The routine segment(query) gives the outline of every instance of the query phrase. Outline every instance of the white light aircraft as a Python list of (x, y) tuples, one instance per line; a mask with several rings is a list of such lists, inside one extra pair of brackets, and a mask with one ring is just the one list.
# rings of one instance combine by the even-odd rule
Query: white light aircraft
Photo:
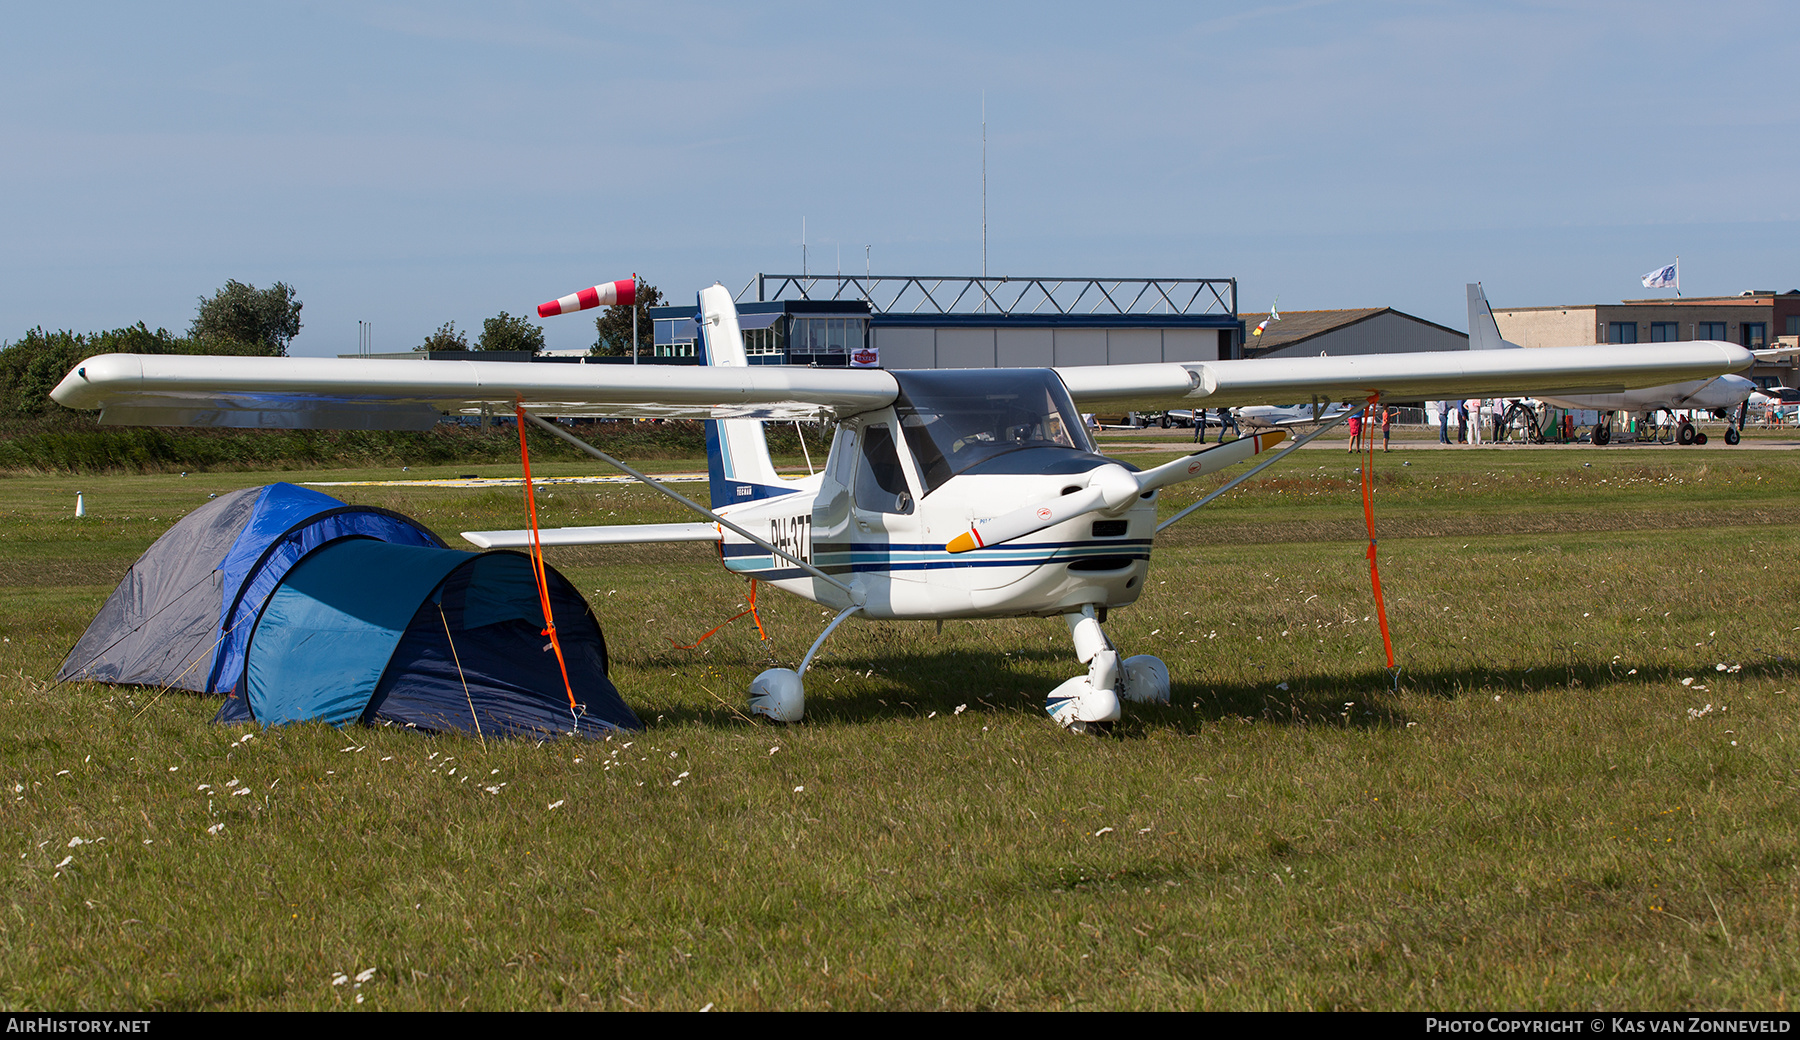
[(1778, 385), (1762, 388), (1750, 394), (1746, 401), (1751, 414), (1771, 414), (1780, 421), (1792, 422), (1800, 412), (1800, 390)]
[[(838, 611), (796, 669), (770, 669), (752, 683), (752, 708), (779, 721), (796, 721), (804, 711), (804, 674), (825, 638), (846, 618), (907, 619), (1062, 617), (1086, 671), (1051, 691), (1045, 707), (1057, 722), (1076, 732), (1105, 727), (1120, 716), (1120, 700), (1166, 700), (1169, 674), (1154, 656), (1122, 656), (1101, 628), (1109, 610), (1132, 604), (1143, 590), (1154, 533), (1196, 507), (1156, 524), (1158, 490), (1262, 454), (1258, 469), (1278, 459), (1279, 430), (1209, 447), (1144, 472), (1096, 453), (1079, 418), (1081, 411), (1235, 407), (1276, 401), (1623, 392), (1632, 387), (1717, 378), (1750, 365), (1750, 352), (1724, 343), (1658, 344), (1624, 353), (1606, 346), (1555, 350), (1420, 353), (1059, 368), (891, 371), (748, 366), (730, 293), (717, 284), (698, 295), (706, 367), (540, 365), (501, 362), (103, 355), (85, 360), (51, 394), (69, 408), (100, 409), (101, 424), (427, 430), (443, 416), (517, 407), (525, 418), (690, 506), (704, 522), (542, 531), (543, 545), (694, 541), (717, 543), (725, 567)], [(708, 419), (712, 507), (693, 503), (540, 417), (554, 415), (661, 416)], [(800, 480), (783, 479), (769, 461), (761, 420), (834, 419), (837, 431), (822, 472)], [(524, 545), (528, 532), (470, 532), (479, 546)]]
[[(1739, 443), (1745, 402), (1758, 388), (1752, 380), (1741, 375), (1722, 373), (1712, 377), (1603, 393), (1538, 392), (1537, 399), (1570, 411), (1595, 410), (1601, 414), (1591, 443), (1602, 446), (1610, 442), (1612, 417), (1619, 412), (1646, 416), (1657, 411), (1707, 410), (1719, 418), (1734, 418), (1725, 435), (1727, 444)], [(1502, 338), (1480, 283), (1469, 283), (1467, 289), (1471, 351), (1525, 349)], [(1682, 444), (1705, 443), (1705, 434), (1694, 431), (1691, 425), (1683, 425), (1680, 435)], [(1745, 351), (1754, 357), (1769, 358), (1786, 353), (1781, 350)], [(1611, 345), (1609, 349), (1633, 352), (1644, 345)]]
[(1236, 416), (1243, 425), (1256, 429), (1271, 428), (1287, 428), (1334, 420), (1345, 413), (1350, 407), (1346, 404), (1323, 401), (1316, 401), (1310, 404), (1248, 406), (1236, 410)]

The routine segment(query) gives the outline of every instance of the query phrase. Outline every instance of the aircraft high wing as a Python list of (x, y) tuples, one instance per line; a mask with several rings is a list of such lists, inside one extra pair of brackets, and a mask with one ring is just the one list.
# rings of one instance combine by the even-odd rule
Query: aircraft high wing
[[(427, 429), (445, 415), (476, 415), (520, 401), (537, 414), (672, 418), (839, 419), (892, 404), (899, 388), (888, 372), (756, 366), (730, 368), (522, 364), (513, 362), (173, 356), (110, 354), (87, 359), (59, 383), (50, 396), (71, 409), (99, 409), (101, 424), (327, 429)], [(1470, 351), (1057, 368), (1056, 372), (1081, 410), (1232, 407), (1310, 399), (1361, 400), (1376, 394), (1392, 399), (1509, 395), (1542, 397), (1618, 393), (1633, 388), (1722, 377), (1752, 364), (1751, 352), (1723, 342), (1642, 345), (1628, 352), (1609, 347), (1577, 347), (1524, 351)]]
[(214, 426), (248, 428), (423, 430), (449, 415), (478, 415), (495, 408), (509, 413), (517, 400), (539, 414), (608, 417), (806, 419), (835, 418), (881, 407), (893, 400), (896, 385), (884, 372), (869, 370), (823, 370), (762, 366), (728, 370), (700, 367), (534, 364), (482, 361), (221, 357), (110, 354), (86, 359), (52, 391), (52, 398), (73, 409), (100, 409), (102, 425)]

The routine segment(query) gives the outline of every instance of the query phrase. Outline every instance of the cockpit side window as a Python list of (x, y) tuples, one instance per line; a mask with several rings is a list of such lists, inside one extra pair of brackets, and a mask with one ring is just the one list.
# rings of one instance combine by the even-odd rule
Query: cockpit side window
[(913, 512), (913, 500), (898, 454), (891, 428), (885, 424), (864, 426), (861, 437), (862, 457), (857, 472), (853, 494), (856, 505), (863, 509), (882, 513), (909, 514)]

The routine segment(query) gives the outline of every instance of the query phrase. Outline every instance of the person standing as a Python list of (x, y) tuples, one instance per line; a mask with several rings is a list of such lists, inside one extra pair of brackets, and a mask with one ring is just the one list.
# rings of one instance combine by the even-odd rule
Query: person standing
[(1471, 446), (1479, 446), (1481, 442), (1480, 437), (1483, 420), (1483, 403), (1481, 399), (1471, 399), (1465, 404), (1469, 415), (1468, 441)]
[(1390, 451), (1391, 426), (1394, 409), (1390, 406), (1383, 406), (1381, 416), (1381, 427), (1384, 453)]
[(1505, 412), (1505, 400), (1501, 398), (1496, 398), (1491, 401), (1492, 420), (1493, 424), (1491, 442), (1498, 444), (1502, 438), (1502, 424)]
[(1362, 411), (1359, 409), (1348, 418), (1349, 434), (1349, 444), (1346, 453), (1355, 453), (1361, 446), (1361, 421)]
[(1448, 433), (1449, 402), (1440, 400), (1436, 404), (1440, 418), (1440, 444), (1451, 444)]
[(1466, 400), (1455, 401), (1458, 423), (1457, 443), (1461, 444), (1467, 441), (1468, 412)]
[(1223, 443), (1225, 432), (1228, 426), (1236, 436), (1241, 438), (1243, 434), (1233, 410), (1228, 408), (1220, 408), (1218, 417), (1220, 425), (1219, 435), (1217, 443)]

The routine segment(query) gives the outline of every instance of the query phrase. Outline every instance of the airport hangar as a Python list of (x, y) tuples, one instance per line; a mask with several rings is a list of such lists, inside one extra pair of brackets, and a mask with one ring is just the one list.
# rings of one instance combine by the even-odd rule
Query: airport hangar
[[(1246, 357), (1361, 354), (1467, 349), (1467, 335), (1388, 308), (1290, 312), (1257, 336), (1245, 337), (1246, 322), (1264, 317), (1237, 313), (1237, 283), (1235, 278), (1050, 278), (759, 274), (736, 295), (740, 324), (751, 363), (900, 369), (1058, 366), (1226, 360)], [(696, 359), (695, 306), (651, 307), (656, 361), (666, 364)]]
[[(1347, 355), (1467, 349), (1468, 335), (1386, 307), (1288, 312), (1249, 337), (1245, 329), (1267, 315), (1237, 313), (1238, 289), (1236, 278), (1115, 278), (757, 274), (735, 296), (750, 364), (903, 369), (1060, 366), (1207, 361), (1277, 356)], [(489, 352), (482, 359), (546, 363), (698, 365), (696, 305), (650, 307), (652, 355), (594, 356), (585, 351)], [(469, 359), (466, 352), (410, 352), (342, 356), (427, 359)]]

